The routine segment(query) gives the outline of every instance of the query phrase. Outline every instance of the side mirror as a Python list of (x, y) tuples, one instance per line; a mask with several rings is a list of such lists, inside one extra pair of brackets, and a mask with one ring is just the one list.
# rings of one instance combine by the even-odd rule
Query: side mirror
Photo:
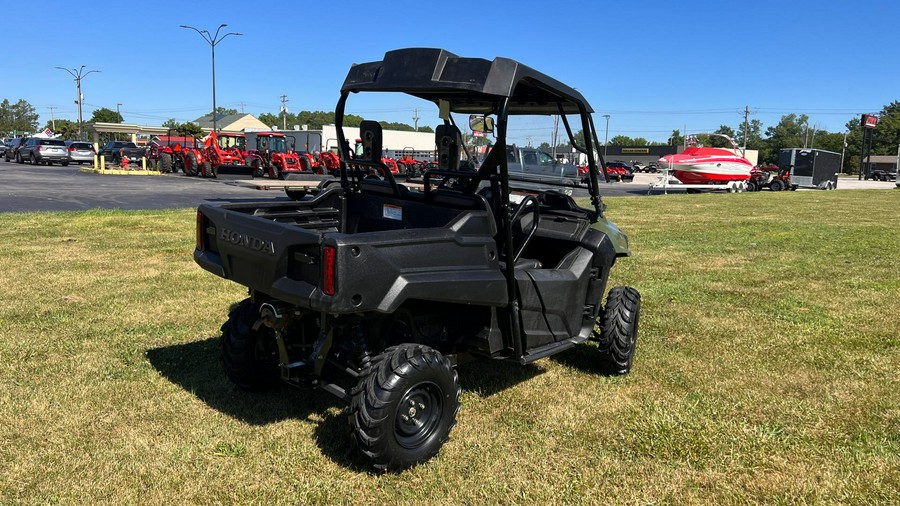
[(494, 121), (492, 117), (488, 116), (470, 115), (469, 118), (469, 125), (471, 130), (475, 132), (489, 133), (493, 133), (494, 129)]

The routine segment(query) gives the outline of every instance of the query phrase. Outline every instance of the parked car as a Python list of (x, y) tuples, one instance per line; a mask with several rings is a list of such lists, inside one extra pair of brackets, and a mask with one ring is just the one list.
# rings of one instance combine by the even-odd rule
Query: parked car
[(0, 156), (4, 155), (6, 151), (7, 143), (12, 139), (4, 138), (0, 141)]
[(93, 163), (96, 152), (93, 145), (89, 142), (75, 141), (64, 141), (67, 147), (68, 159), (70, 163), (76, 163), (80, 165), (84, 163)]
[(27, 137), (18, 137), (10, 140), (7, 144), (7, 148), (4, 154), (4, 158), (6, 162), (10, 162), (11, 159), (16, 161), (18, 163), (24, 163), (19, 155), (19, 149), (26, 143), (29, 138)]
[(59, 139), (41, 138), (30, 138), (19, 150), (18, 156), (22, 162), (29, 161), (35, 165), (43, 164), (52, 165), (55, 161), (65, 166), (69, 163), (67, 150), (64, 141)]
[(896, 172), (892, 170), (888, 169), (873, 169), (866, 176), (865, 180), (886, 181), (892, 181), (896, 180)]

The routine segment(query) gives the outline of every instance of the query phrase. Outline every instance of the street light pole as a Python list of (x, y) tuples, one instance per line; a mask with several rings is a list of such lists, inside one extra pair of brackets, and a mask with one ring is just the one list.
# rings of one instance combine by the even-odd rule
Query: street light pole
[(607, 152), (608, 138), (608, 131), (610, 115), (606, 114), (601, 116), (606, 119), (606, 128), (604, 142), (604, 163), (606, 163)]
[(69, 73), (74, 79), (76, 83), (77, 93), (77, 97), (76, 102), (78, 106), (78, 130), (79, 140), (84, 140), (82, 132), (82, 103), (81, 80), (88, 75), (95, 72), (99, 73), (99, 70), (91, 70), (87, 72), (83, 72), (85, 65), (83, 65), (78, 69), (71, 69), (60, 67), (56, 67), (54, 68), (63, 70)]
[(230, 32), (219, 37), (219, 31), (228, 25), (223, 23), (216, 29), (215, 34), (211, 35), (209, 31), (205, 30), (200, 30), (192, 26), (186, 25), (180, 25), (180, 27), (194, 30), (210, 45), (211, 49), (212, 77), (212, 99), (213, 109), (212, 113), (213, 125), (213, 132), (217, 132), (216, 93), (215, 64), (215, 46), (225, 38), (230, 35), (239, 36), (243, 34), (236, 32)]

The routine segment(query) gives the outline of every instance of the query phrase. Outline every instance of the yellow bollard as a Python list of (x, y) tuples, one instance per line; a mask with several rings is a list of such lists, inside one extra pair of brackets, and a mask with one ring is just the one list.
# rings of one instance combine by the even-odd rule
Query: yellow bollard
[(145, 156), (142, 156), (141, 159), (142, 170), (145, 171), (147, 170), (147, 161)]
[(93, 169), (96, 170), (98, 169), (98, 165), (99, 161), (98, 155), (95, 153), (93, 161)]
[(105, 159), (105, 155), (100, 155), (100, 170), (105, 171), (106, 169)]

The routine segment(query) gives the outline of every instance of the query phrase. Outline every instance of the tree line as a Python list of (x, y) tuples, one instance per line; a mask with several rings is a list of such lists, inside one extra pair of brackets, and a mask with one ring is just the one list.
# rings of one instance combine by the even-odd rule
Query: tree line
[[(746, 148), (759, 151), (759, 163), (775, 163), (782, 148), (807, 147), (845, 153), (844, 171), (854, 173), (859, 171), (863, 129), (858, 115), (847, 121), (844, 132), (829, 132), (810, 125), (808, 115), (792, 113), (782, 116), (777, 124), (763, 129), (762, 121), (755, 119), (748, 121), (746, 136)], [(13, 103), (8, 99), (0, 101), (0, 135), (20, 135), (33, 133), (39, 130), (39, 116), (34, 107), (23, 98)], [(879, 121), (873, 137), (871, 155), (896, 155), (900, 141), (900, 102), (895, 101), (885, 106), (878, 114)], [(334, 111), (301, 111), (297, 113), (261, 113), (258, 119), (267, 125), (292, 129), (294, 125), (306, 125), (309, 130), (320, 130), (322, 126), (335, 123)], [(676, 128), (666, 142), (653, 142), (641, 137), (633, 138), (622, 135), (613, 136), (607, 144), (615, 146), (683, 145), (685, 136)], [(64, 138), (73, 139), (77, 136), (77, 124), (71, 120), (58, 119), (47, 121), (41, 130), (50, 129)], [(202, 129), (194, 122), (179, 122), (172, 118), (162, 124), (180, 135), (201, 135)], [(123, 119), (120, 113), (106, 108), (93, 110), (90, 122), (122, 123)], [(721, 125), (714, 133), (728, 135), (743, 145), (744, 126)], [(404, 131), (415, 131), (414, 126), (396, 122), (380, 122), (383, 128)], [(698, 136), (704, 145), (730, 147), (727, 141), (716, 137)], [(345, 115), (344, 126), (357, 127), (364, 118), (356, 115)], [(236, 109), (218, 107), (216, 112), (221, 115), (238, 114)], [(583, 143), (583, 131), (575, 132), (576, 142)], [(418, 132), (434, 132), (430, 126), (419, 126)], [(541, 148), (550, 149), (549, 143), (541, 143)], [(559, 147), (568, 147), (570, 143), (564, 142)]]

